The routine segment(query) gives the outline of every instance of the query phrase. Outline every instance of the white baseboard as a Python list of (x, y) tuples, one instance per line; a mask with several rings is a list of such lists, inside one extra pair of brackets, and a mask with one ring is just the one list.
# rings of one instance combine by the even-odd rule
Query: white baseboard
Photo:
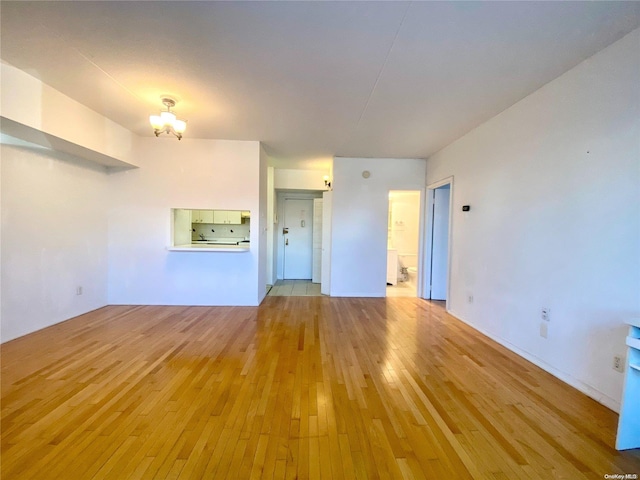
[(566, 373), (559, 370), (538, 357), (520, 348), (506, 340), (491, 333), (463, 319), (462, 317), (451, 310), (447, 310), (447, 313), (493, 340), (501, 345), (542, 369), (586, 395), (615, 412), (620, 413), (620, 402), (610, 397), (597, 389)]

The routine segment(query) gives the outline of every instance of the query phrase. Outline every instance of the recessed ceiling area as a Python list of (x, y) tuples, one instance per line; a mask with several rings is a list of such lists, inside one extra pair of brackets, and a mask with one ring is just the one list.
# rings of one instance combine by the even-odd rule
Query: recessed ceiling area
[(425, 158), (640, 26), (640, 2), (52, 2), (1, 2), (0, 58), (30, 74), (63, 93), (139, 135), (154, 136), (147, 118), (162, 108), (160, 97), (168, 95), (179, 100), (173, 111), (188, 122), (185, 138), (261, 140), (274, 166), (288, 168), (322, 168), (335, 156), (395, 158)]

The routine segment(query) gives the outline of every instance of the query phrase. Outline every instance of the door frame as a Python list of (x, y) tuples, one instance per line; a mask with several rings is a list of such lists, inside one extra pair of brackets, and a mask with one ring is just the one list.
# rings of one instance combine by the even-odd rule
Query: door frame
[[(312, 200), (315, 198), (322, 198), (322, 191), (295, 192), (281, 191), (276, 190), (277, 216), (275, 223), (275, 232), (276, 240), (275, 244), (276, 252), (276, 280), (282, 280), (284, 277), (284, 236), (282, 233), (282, 229), (284, 226), (284, 209), (285, 199)], [(314, 248), (312, 244), (310, 248)]]
[(449, 201), (449, 220), (447, 244), (448, 244), (447, 261), (447, 278), (445, 308), (448, 312), (450, 303), (451, 281), (452, 236), (453, 218), (454, 176), (450, 176), (441, 180), (427, 185), (426, 192), (425, 239), (425, 246), (423, 258), (423, 273), (419, 276), (423, 279), (422, 298), (427, 299), (431, 298), (431, 266), (433, 242), (432, 243), (433, 229), (433, 196), (432, 192), (438, 188), (446, 185), (450, 185)]
[(329, 190), (322, 193), (323, 203), (322, 247), (321, 270), (321, 294), (330, 296), (331, 264), (331, 259), (332, 219), (333, 197), (333, 192)]

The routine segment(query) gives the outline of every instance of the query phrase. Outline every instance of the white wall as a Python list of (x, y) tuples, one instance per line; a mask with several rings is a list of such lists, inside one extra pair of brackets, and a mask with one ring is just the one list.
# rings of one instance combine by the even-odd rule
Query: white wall
[[(616, 410), (619, 403), (623, 376), (612, 369), (613, 355), (625, 353), (623, 318), (640, 312), (640, 59), (640, 30), (636, 31), (582, 63), (430, 158), (427, 164), (427, 184), (455, 175), (453, 210), (450, 312)], [(547, 340), (539, 335), (541, 307), (552, 308)], [(460, 210), (463, 204), (471, 205), (471, 211), (463, 214)], [(468, 303), (467, 295), (473, 295), (474, 303)]]
[(267, 231), (266, 258), (267, 262), (266, 277), (267, 284), (274, 285), (276, 280), (275, 249), (276, 241), (274, 219), (275, 221), (276, 204), (275, 197), (274, 174), (274, 167), (267, 167)]
[(268, 189), (269, 183), (269, 175), (268, 158), (262, 145), (259, 145), (259, 161), (258, 170), (259, 180), (259, 195), (258, 199), (259, 203), (259, 218), (257, 222), (254, 222), (254, 230), (258, 228), (258, 268), (257, 305), (263, 300), (267, 292), (266, 288), (267, 283), (271, 283), (268, 278), (268, 263), (271, 258), (267, 253), (268, 238), (270, 231), (268, 227), (268, 210), (270, 205)]
[(275, 190), (327, 190), (323, 177), (330, 174), (329, 170), (313, 170), (291, 169), (275, 169), (274, 176)]
[[(261, 184), (266, 182), (266, 166), (261, 166), (259, 141), (198, 140), (185, 138), (179, 141), (174, 138), (140, 138), (139, 169), (110, 174), (109, 188), (111, 193), (109, 213), (109, 282), (108, 299), (110, 304), (247, 305), (257, 305), (264, 297), (264, 289), (259, 256), (267, 239), (260, 233), (267, 220), (260, 192)], [(250, 210), (252, 216), (250, 237), (252, 246), (249, 253), (169, 252), (165, 249), (170, 243), (170, 208)]]
[[(1, 265), (2, 307), (1, 340), (4, 342), (103, 306), (107, 304), (107, 176), (105, 168), (83, 160), (41, 148), (3, 144), (1, 148)], [(81, 285), (83, 294), (77, 295), (76, 290)]]
[[(422, 159), (380, 159), (335, 157), (333, 165), (333, 205), (330, 291), (332, 296), (384, 297), (386, 293), (386, 265), (388, 226), (388, 194), (390, 190), (417, 190), (424, 191), (424, 176), (426, 169), (426, 162)], [(361, 175), (364, 170), (370, 171), (370, 177), (366, 179)]]

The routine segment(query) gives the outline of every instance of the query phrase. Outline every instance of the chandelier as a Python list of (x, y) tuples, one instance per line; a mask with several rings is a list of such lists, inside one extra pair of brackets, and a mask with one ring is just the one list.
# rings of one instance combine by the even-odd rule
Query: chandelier
[(170, 109), (175, 106), (176, 102), (174, 99), (168, 98), (161, 98), (162, 102), (166, 108), (166, 111), (161, 111), (159, 115), (150, 115), (149, 120), (156, 136), (158, 136), (164, 132), (173, 134), (180, 140), (186, 128), (186, 122), (182, 120), (177, 119), (176, 115)]

